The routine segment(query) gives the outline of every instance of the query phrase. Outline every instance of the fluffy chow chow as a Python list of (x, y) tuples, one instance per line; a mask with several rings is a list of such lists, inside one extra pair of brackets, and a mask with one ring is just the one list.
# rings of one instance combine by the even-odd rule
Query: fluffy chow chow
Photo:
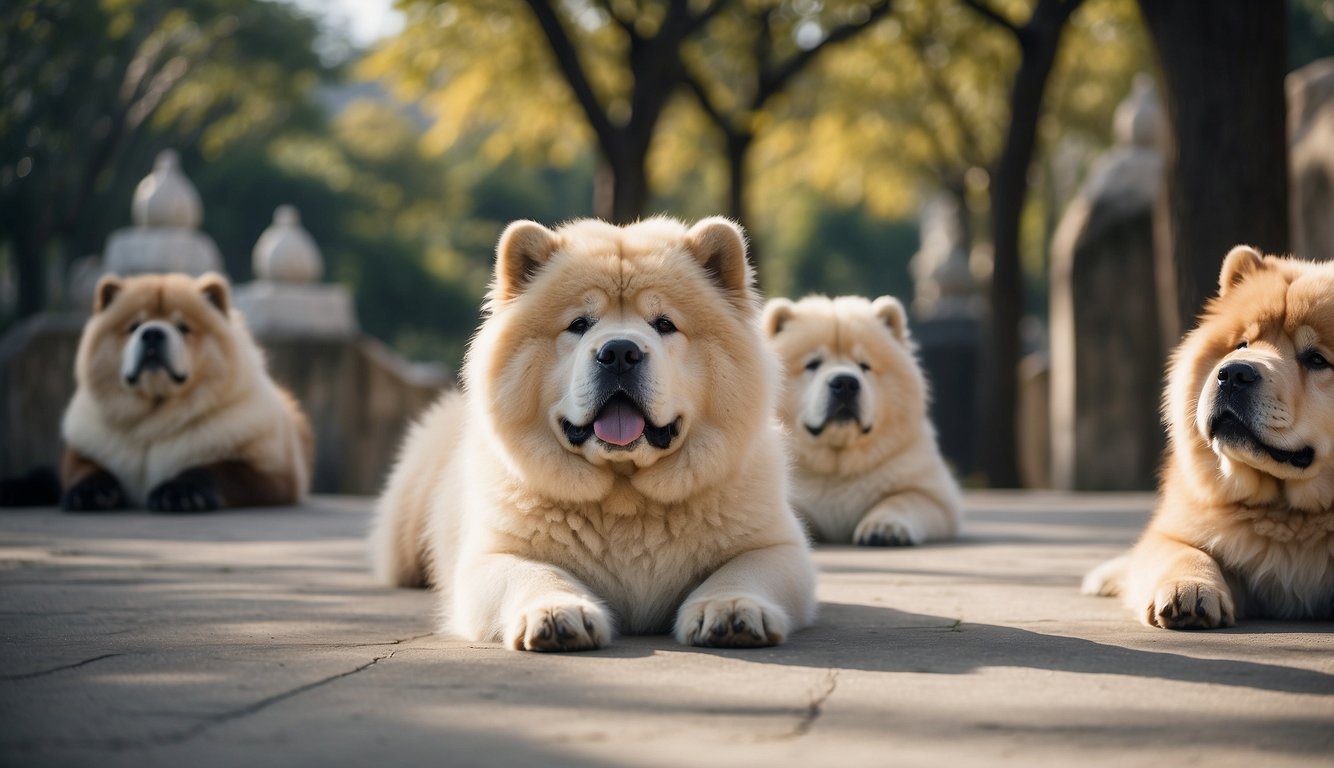
[(238, 314), (230, 309), (230, 288), (225, 278), (212, 273), (196, 279), (177, 274), (127, 278), (105, 277), (96, 286), (94, 312), (83, 331), (76, 359), (77, 390), (62, 421), (66, 450), (62, 465), (63, 507), (76, 512), (141, 507), (162, 511), (202, 511), (227, 506), (253, 506), (296, 503), (307, 493), (313, 450), (308, 424), (293, 400), (270, 379), (261, 353)]
[(1164, 403), (1170, 442), (1156, 511), (1145, 533), (1129, 554), (1098, 567), (1085, 579), (1084, 592), (1119, 596), (1143, 623), (1171, 629), (1213, 628), (1231, 625), (1237, 618), (1324, 619), (1334, 617), (1334, 374), (1334, 263), (1311, 263), (1262, 255), (1249, 247), (1238, 247), (1228, 254), (1222, 268), (1219, 293), (1173, 355)]
[(795, 303), (781, 298), (769, 301), (762, 322), (768, 341), (779, 357), (786, 382), (779, 409), (794, 459), (793, 504), (822, 541), (880, 546), (902, 546), (952, 538), (958, 530), (961, 503), (959, 490), (939, 452), (934, 431), (927, 414), (928, 391), (909, 331), (903, 306), (888, 295), (872, 301), (858, 297), (828, 298), (814, 295)]
[(706, 219), (689, 230), (674, 220), (655, 218), (623, 228), (585, 219), (551, 230), (531, 222), (515, 222), (502, 234), (485, 318), (466, 355), (462, 394), (448, 394), (413, 428), (379, 505), (372, 539), (374, 566), (385, 581), (402, 586), (432, 585), (440, 594), (444, 631), (525, 650), (557, 651), (595, 648), (609, 643), (614, 633), (673, 633), (681, 643), (721, 646), (771, 646), (812, 619), (814, 574), (805, 540), (789, 504), (781, 442), (771, 416), (773, 367), (757, 330), (758, 306), (741, 231), (725, 219)]

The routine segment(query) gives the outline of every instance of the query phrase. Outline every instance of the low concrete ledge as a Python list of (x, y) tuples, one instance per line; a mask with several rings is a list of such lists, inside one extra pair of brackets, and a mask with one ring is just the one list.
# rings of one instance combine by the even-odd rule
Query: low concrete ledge
[(433, 602), (428, 592), (379, 588), (366, 572), (363, 539), (370, 499), (320, 496), (303, 509), (245, 510), (204, 516), (70, 515), (47, 509), (0, 511), (0, 764), (129, 766), (456, 765), (974, 765), (983, 764), (1113, 766), (1183, 761), (1213, 766), (1308, 766), (1327, 763), (1334, 750), (1334, 647), (1329, 624), (1248, 623), (1229, 631), (1176, 633), (1139, 627), (1114, 601), (1078, 595), (1081, 573), (1131, 543), (1153, 503), (1147, 494), (977, 493), (968, 496), (969, 519), (959, 543), (913, 549), (819, 549), (821, 621), (779, 648), (735, 651), (684, 648), (662, 637), (622, 638), (603, 651), (565, 655), (523, 654), (431, 634)]
[[(312, 423), (316, 438), (315, 491), (327, 493), (375, 493), (380, 489), (406, 427), (451, 381), (444, 369), (409, 364), (371, 336), (356, 332), (321, 336), (284, 334), (258, 335), (274, 377), (300, 401)], [(22, 475), (37, 466), (56, 466), (61, 452), (60, 420), (74, 390), (73, 366), (85, 314), (76, 313), (39, 315), (21, 324), (0, 339), (0, 412), (6, 426), (0, 433), (0, 477)]]

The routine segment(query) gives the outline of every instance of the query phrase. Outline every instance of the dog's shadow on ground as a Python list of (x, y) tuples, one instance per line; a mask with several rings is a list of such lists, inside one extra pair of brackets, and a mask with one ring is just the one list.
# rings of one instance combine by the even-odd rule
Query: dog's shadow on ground
[[(910, 613), (885, 607), (823, 602), (818, 625), (794, 634), (785, 645), (766, 649), (691, 649), (697, 652), (759, 663), (802, 667), (927, 674), (966, 674), (988, 667), (1014, 667), (1074, 673), (1130, 676), (1303, 694), (1334, 694), (1334, 675), (1276, 664), (1236, 659), (1203, 658), (1178, 652), (1140, 649), (998, 625), (961, 622), (945, 617)], [(1226, 634), (1283, 633), (1330, 633), (1329, 623), (1268, 625), (1261, 623), (1224, 631), (1191, 633), (1192, 647), (1206, 653), (1227, 652), (1233, 646), (1209, 641)], [(685, 649), (660, 638), (625, 638), (596, 654), (621, 658), (645, 656), (660, 651)]]

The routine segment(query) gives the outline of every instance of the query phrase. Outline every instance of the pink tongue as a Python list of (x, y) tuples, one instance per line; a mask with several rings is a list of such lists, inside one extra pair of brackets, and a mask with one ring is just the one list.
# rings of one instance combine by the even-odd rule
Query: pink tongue
[(645, 425), (643, 417), (638, 411), (627, 403), (617, 400), (608, 404), (594, 422), (594, 430), (597, 437), (605, 442), (619, 446), (624, 446), (633, 442), (643, 434)]

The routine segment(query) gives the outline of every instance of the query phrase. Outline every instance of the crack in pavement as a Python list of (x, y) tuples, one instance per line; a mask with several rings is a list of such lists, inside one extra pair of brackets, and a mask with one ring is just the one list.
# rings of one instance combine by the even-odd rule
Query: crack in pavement
[(380, 642), (335, 644), (321, 645), (317, 647), (330, 648), (352, 648), (371, 647), (394, 646), (415, 641), (421, 639), (435, 635), (433, 631), (404, 638), (390, 641)]
[(55, 673), (79, 668), (98, 661), (126, 655), (122, 653), (108, 653), (80, 661), (43, 670), (0, 677), (0, 681), (11, 682), (43, 677)]
[[(148, 738), (146, 741), (154, 745), (176, 745), (192, 739), (213, 728), (257, 713), (271, 706), (324, 686), (336, 681), (362, 672), (394, 656), (397, 651), (392, 651), (384, 655), (375, 657), (369, 661), (350, 670), (335, 674), (270, 696), (242, 707), (218, 714), (209, 716), (204, 721), (176, 733)], [(408, 638), (398, 642), (406, 642), (414, 638)]]
[(837, 687), (839, 669), (831, 668), (826, 670), (822, 686), (814, 691), (806, 711), (791, 732), (785, 735), (782, 739), (796, 739), (808, 733), (822, 713), (822, 707)]

